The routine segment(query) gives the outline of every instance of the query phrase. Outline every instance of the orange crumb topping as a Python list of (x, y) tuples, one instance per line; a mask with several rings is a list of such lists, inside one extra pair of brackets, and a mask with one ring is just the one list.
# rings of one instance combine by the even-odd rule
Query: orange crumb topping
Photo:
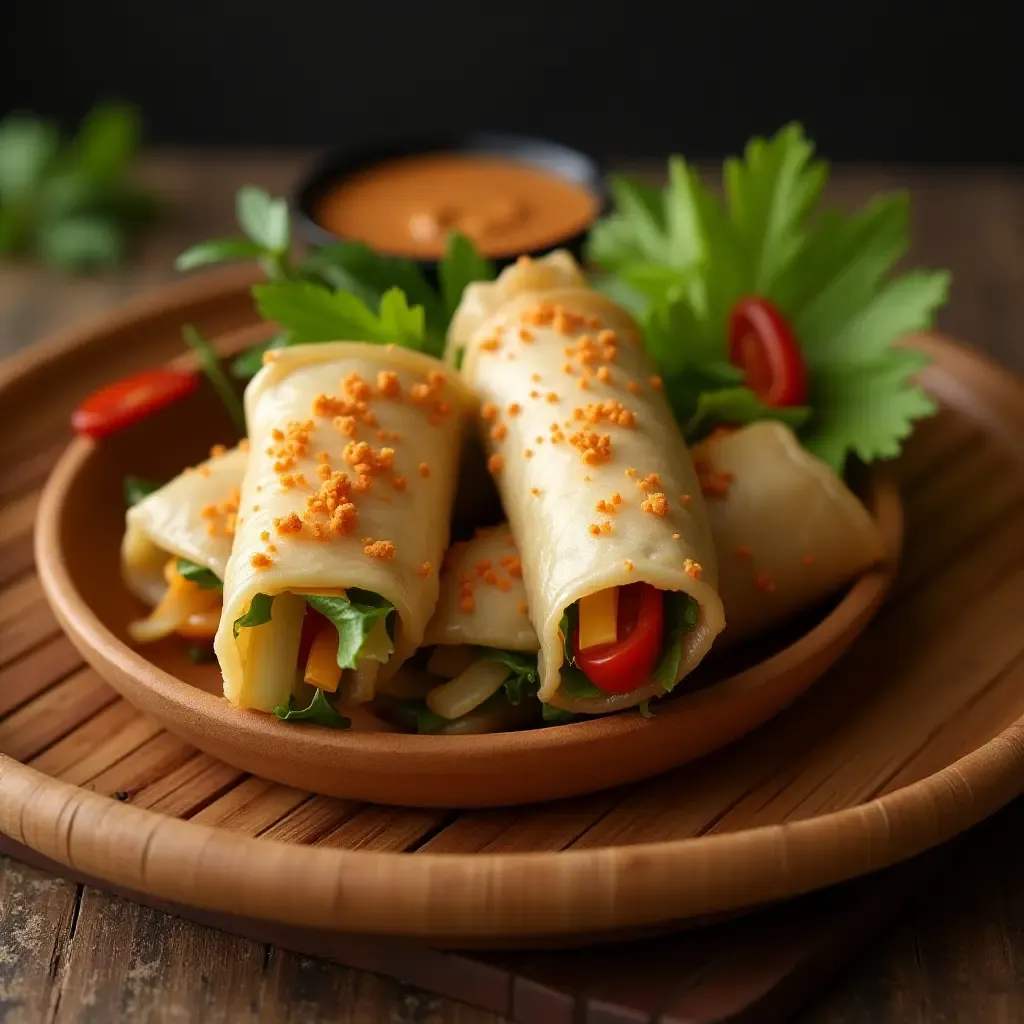
[(757, 589), (766, 594), (770, 594), (776, 592), (776, 585), (774, 580), (768, 572), (760, 571), (756, 574), (755, 581), (755, 585)]
[(641, 504), (642, 511), (655, 516), (663, 517), (667, 515), (669, 510), (669, 504), (663, 493), (657, 492), (655, 493), (649, 493), (646, 498)]
[(253, 568), (260, 569), (265, 569), (269, 567), (273, 564), (273, 560), (267, 553), (261, 552), (257, 552), (252, 555), (250, 559), (250, 563)]
[(380, 559), (389, 560), (394, 557), (395, 549), (394, 544), (389, 541), (372, 541), (364, 546), (363, 551), (367, 556)]
[(488, 460), (488, 469), (493, 474), (499, 473), (504, 467), (504, 456), (499, 453), (494, 453)]
[(694, 460), (694, 467), (703, 493), (710, 497), (726, 497), (735, 476), (730, 472), (716, 469), (705, 456), (698, 455)]
[(697, 562), (688, 558), (684, 560), (683, 571), (694, 580), (700, 580), (702, 576), (702, 566)]
[(611, 438), (607, 435), (599, 435), (589, 429), (582, 429), (569, 436), (569, 442), (581, 452), (582, 462), (587, 465), (594, 465), (610, 461), (612, 454)]
[(417, 575), (421, 578), (426, 578), (432, 570), (431, 562), (425, 561), (417, 568)]
[(397, 374), (392, 371), (380, 371), (377, 376), (377, 388), (380, 395), (386, 397), (397, 397), (401, 392), (401, 386)]

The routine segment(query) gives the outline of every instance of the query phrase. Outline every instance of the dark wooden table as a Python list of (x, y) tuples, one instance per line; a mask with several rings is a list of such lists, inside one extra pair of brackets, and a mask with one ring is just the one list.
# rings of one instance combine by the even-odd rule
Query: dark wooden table
[[(319, 1022), (445, 1022), (496, 1024), (501, 1018), (374, 976), (221, 933), (148, 910), (0, 857), (0, 1020), (9, 1024), (45, 1022)], [(1020, 800), (955, 846), (940, 873), (830, 990), (810, 999), (801, 1024), (902, 1024), (912, 1022), (1000, 1024), (1024, 1018), (1024, 803)], [(875, 191), (906, 187), (914, 199), (912, 262), (953, 270), (953, 298), (938, 326), (1024, 374), (1024, 176), (1000, 171), (931, 171), (879, 168), (834, 170), (831, 196), (839, 203), (861, 203)], [(126, 269), (98, 278), (70, 281), (36, 268), (0, 266), (0, 359), (56, 330), (173, 278), (172, 257), (194, 240), (232, 231), (232, 194), (246, 181), (283, 194), (293, 183), (301, 158), (251, 154), (155, 155), (146, 162), (145, 175), (173, 203), (174, 214), (140, 246)]]

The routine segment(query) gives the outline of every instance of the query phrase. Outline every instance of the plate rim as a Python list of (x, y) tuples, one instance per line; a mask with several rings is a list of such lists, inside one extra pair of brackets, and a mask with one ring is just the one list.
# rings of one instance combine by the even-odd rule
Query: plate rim
[[(1024, 718), (934, 774), (866, 803), (795, 822), (738, 831), (618, 847), (488, 855), (373, 852), (310, 847), (248, 837), (128, 805), (62, 782), (0, 753), (0, 831), (59, 862), (101, 878), (194, 906), (366, 934), (469, 940), (534, 935), (563, 936), (664, 923), (810, 891), (906, 859), (976, 823), (1020, 793), (1024, 782)], [(1020, 454), (1024, 431), (1024, 382), (992, 360), (939, 335), (918, 336), (915, 343), (947, 365), (945, 374), (927, 370), (921, 375), (954, 408), (965, 389), (957, 369), (973, 371), (989, 396), (1002, 395), (1016, 410), (1010, 430), (1000, 419), (1000, 436)], [(48, 360), (88, 340), (92, 326), (71, 329), (0, 367), (0, 390)], [(198, 290), (192, 280), (121, 309), (126, 321), (146, 310), (171, 308)], [(209, 293), (229, 286), (209, 281)]]

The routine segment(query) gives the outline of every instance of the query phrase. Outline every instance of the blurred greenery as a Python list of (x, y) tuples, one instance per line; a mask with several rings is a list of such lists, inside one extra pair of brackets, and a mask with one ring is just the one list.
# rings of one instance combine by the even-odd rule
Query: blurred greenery
[(70, 273), (82, 273), (116, 265), (123, 259), (130, 236), (159, 214), (160, 203), (152, 193), (132, 181), (129, 172), (138, 150), (141, 124), (138, 113), (128, 104), (109, 102), (93, 107), (72, 139), (62, 139), (58, 127), (50, 121), (27, 114), (14, 113), (0, 121), (0, 259), (18, 257), (36, 259)]

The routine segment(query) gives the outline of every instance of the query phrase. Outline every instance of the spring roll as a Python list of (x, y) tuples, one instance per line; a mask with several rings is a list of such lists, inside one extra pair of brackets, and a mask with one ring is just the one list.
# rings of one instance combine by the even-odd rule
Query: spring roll
[(475, 406), (475, 398), (445, 366), (424, 355), (393, 346), (338, 342), (289, 348), (277, 351), (245, 389), (245, 409), (252, 450), (243, 483), (234, 545), (225, 572), (223, 612), (215, 641), (226, 697), (235, 705), (269, 711), (288, 703), (298, 680), (341, 695), (343, 703), (360, 704), (372, 698), (378, 676), (386, 679), (418, 647), (437, 600), (439, 567), (447, 546), (462, 420)]
[(719, 557), (719, 586), (728, 624), (721, 641), (730, 645), (763, 631), (830, 594), (880, 560), (885, 553), (882, 538), (866, 509), (835, 472), (803, 447), (788, 427), (776, 421), (764, 421), (733, 431), (716, 433), (695, 447), (692, 454), (698, 472)]
[(242, 480), (248, 458), (246, 441), (229, 451), (217, 445), (207, 461), (190, 468), (127, 510), (121, 553), (122, 578), (131, 593), (155, 608), (147, 618), (130, 624), (128, 633), (137, 642), (149, 642), (177, 632), (192, 638), (211, 640), (217, 627), (221, 602), (220, 586), (231, 550)]
[(451, 734), (508, 731), (541, 722), (541, 709), (536, 699), (538, 642), (528, 615), (519, 555), (507, 524), (478, 530), (473, 538), (453, 544), (446, 555), (440, 577), (440, 598), (424, 637), (421, 668), (404, 665), (395, 676), (380, 685), (377, 707), (383, 715), (416, 732)]
[[(462, 352), (460, 373), (481, 399), (481, 427), (492, 472), (521, 555), (531, 620), (539, 638), (540, 699), (568, 711), (595, 714), (631, 706), (668, 692), (702, 660), (725, 621), (718, 592), (716, 556), (698, 483), (686, 446), (638, 336), (637, 325), (624, 309), (588, 287), (570, 255), (557, 253), (536, 262), (524, 259), (504, 271), (495, 283), (473, 286), (452, 323), (448, 349)], [(618, 598), (622, 594), (627, 622), (640, 582), (659, 590), (664, 623), (660, 648), (638, 662), (623, 693), (623, 674), (596, 686), (575, 664), (565, 664), (578, 626), (580, 654), (616, 642)]]

